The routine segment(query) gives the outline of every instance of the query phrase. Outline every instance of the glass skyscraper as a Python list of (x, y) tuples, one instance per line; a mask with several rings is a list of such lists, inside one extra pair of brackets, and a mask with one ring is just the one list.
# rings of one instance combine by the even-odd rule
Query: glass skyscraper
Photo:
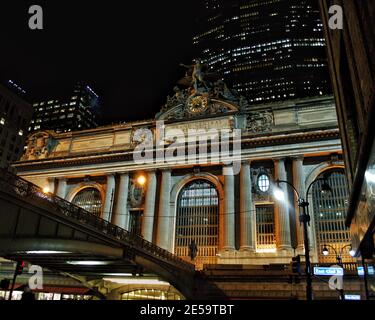
[(251, 103), (261, 103), (330, 94), (331, 90), (325, 48), (325, 43), (319, 9), (318, 1), (312, 0), (202, 0), (202, 6), (198, 29), (198, 34), (193, 38), (193, 42), (201, 59), (208, 65), (210, 70), (219, 73), (233, 89), (248, 97)]
[(33, 103), (34, 113), (32, 121), (28, 131), (31, 132), (42, 130), (53, 130), (57, 132), (67, 132), (93, 128), (97, 127), (97, 117), (99, 109), (100, 108), (98, 103), (99, 99), (98, 95), (87, 85), (79, 82), (75, 86), (73, 92), (68, 96), (57, 99), (45, 99), (45, 100)]

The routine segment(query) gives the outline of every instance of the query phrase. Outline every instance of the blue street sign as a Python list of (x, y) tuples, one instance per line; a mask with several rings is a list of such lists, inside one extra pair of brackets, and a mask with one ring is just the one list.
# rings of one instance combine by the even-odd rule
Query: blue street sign
[(375, 274), (374, 267), (375, 266), (368, 266), (368, 274), (370, 275), (374, 275)]
[(344, 275), (344, 271), (343, 268), (331, 267), (314, 267), (314, 275), (327, 276), (342, 276)]
[(364, 268), (362, 267), (357, 267), (358, 275), (360, 276), (364, 276)]
[(361, 296), (359, 295), (346, 294), (345, 296), (345, 300), (361, 300)]

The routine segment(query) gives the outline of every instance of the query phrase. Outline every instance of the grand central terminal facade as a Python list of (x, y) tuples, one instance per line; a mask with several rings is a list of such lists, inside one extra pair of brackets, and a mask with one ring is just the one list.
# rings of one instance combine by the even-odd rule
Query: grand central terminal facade
[[(338, 249), (350, 244), (350, 236), (345, 224), (348, 190), (342, 157), (342, 151), (333, 96), (326, 96), (253, 106), (219, 81), (209, 90), (190, 88), (181, 91), (178, 87), (154, 119), (101, 127), (95, 129), (57, 134), (51, 131), (39, 131), (30, 136), (22, 159), (13, 165), (18, 175), (42, 188), (83, 208), (195, 264), (198, 270), (220, 266), (289, 264), (293, 256), (304, 253), (303, 229), (299, 221), (300, 213), (296, 193), (285, 183), (277, 186), (275, 180), (289, 181), (303, 198), (306, 194), (310, 207), (311, 221), (309, 231), (312, 263), (335, 263), (335, 253), (323, 254), (322, 249), (328, 246)], [(205, 132), (226, 132), (197, 146), (191, 142), (201, 139)], [(327, 196), (321, 192), (323, 182), (312, 183), (321, 177), (329, 183), (331, 191)], [(285, 193), (285, 200), (277, 200), (273, 193), (276, 187)], [(189, 248), (194, 241), (197, 249), (196, 259), (191, 260)], [(353, 262), (348, 250), (343, 250), (343, 262)], [(151, 161), (145, 157), (147, 143), (152, 144)], [(169, 150), (170, 161), (157, 157), (158, 152), (165, 156)], [(225, 150), (230, 157), (221, 157), (213, 154)], [(167, 133), (158, 145), (161, 129)], [(201, 161), (199, 156), (207, 155), (210, 161)], [(189, 132), (196, 132), (185, 139), (180, 139)], [(229, 142), (229, 147), (223, 147), (223, 141)]]

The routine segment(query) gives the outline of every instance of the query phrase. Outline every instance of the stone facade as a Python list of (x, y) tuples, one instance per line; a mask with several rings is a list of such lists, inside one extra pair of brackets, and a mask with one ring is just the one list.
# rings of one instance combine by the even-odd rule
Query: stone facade
[[(297, 207), (275, 201), (270, 191), (263, 193), (257, 189), (257, 178), (261, 172), (267, 172), (272, 182), (278, 178), (294, 183), (302, 194), (309, 184), (325, 170), (343, 166), (340, 159), (341, 149), (333, 100), (328, 97), (265, 105), (254, 108), (247, 107), (241, 110), (232, 101), (216, 101), (226, 107), (226, 111), (182, 120), (168, 120), (165, 124), (166, 129), (171, 128), (189, 129), (216, 128), (240, 129), (242, 133), (241, 146), (241, 172), (236, 176), (223, 174), (223, 163), (219, 161), (201, 166), (195, 162), (190, 164), (146, 163), (142, 165), (133, 162), (133, 151), (137, 144), (133, 139), (135, 130), (139, 128), (148, 129), (156, 135), (156, 123), (152, 120), (77, 132), (57, 134), (51, 132), (37, 133), (30, 136), (27, 149), (21, 161), (14, 165), (20, 176), (44, 188), (48, 186), (50, 191), (71, 202), (78, 192), (89, 187), (99, 190), (102, 200), (101, 217), (130, 230), (131, 211), (138, 210), (144, 214), (140, 228), (142, 236), (164, 248), (174, 252), (175, 246), (177, 199), (182, 188), (190, 182), (199, 179), (206, 180), (216, 187), (219, 199), (219, 230), (218, 255), (209, 257), (199, 257), (199, 263), (246, 264), (289, 263), (296, 251), (302, 253), (302, 239)], [(274, 250), (259, 250), (256, 241), (256, 215), (257, 205), (273, 205), (275, 218), (275, 239)], [(132, 201), (134, 190), (131, 183), (141, 174), (145, 175), (146, 181), (140, 201), (136, 206)], [(314, 262), (318, 260), (318, 249), (312, 245)], [(267, 118), (266, 123), (262, 120), (255, 126), (255, 114), (258, 119)], [(290, 195), (291, 191), (285, 186), (284, 190)], [(310, 230), (313, 237), (314, 224)], [(42, 142), (38, 136), (46, 137)], [(158, 117), (164, 117), (162, 112)]]

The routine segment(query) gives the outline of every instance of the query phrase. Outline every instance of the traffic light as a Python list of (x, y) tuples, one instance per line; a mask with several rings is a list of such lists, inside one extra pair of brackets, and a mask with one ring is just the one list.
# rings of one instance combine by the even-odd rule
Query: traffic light
[(295, 273), (301, 274), (301, 259), (300, 255), (296, 255), (298, 256), (292, 258), (292, 272)]
[(3, 290), (8, 290), (10, 284), (10, 280), (8, 279), (4, 279), (2, 280), (1, 280), (0, 284), (0, 288)]
[(23, 269), (25, 266), (25, 262), (21, 261), (17, 261), (16, 269), (15, 273), (17, 274), (15, 275), (21, 275), (23, 271)]

